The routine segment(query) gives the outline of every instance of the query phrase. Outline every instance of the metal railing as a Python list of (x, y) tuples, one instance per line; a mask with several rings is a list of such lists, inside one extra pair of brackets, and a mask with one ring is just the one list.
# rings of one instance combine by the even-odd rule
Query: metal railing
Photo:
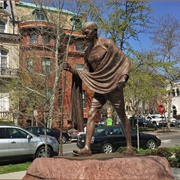
[(18, 73), (18, 69), (10, 68), (0, 68), (0, 75), (4, 75), (8, 76), (6, 75), (11, 76), (16, 76)]
[(5, 112), (0, 112), (0, 120), (8, 120), (12, 118), (10, 118), (11, 114), (7, 111), (3, 111)]

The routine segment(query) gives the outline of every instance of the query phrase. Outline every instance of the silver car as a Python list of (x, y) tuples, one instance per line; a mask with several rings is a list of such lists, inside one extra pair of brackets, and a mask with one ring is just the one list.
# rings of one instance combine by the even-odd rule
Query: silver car
[[(16, 126), (4, 125), (0, 125), (0, 159), (10, 159), (10, 158), (23, 156), (35, 158), (40, 157), (46, 157), (45, 148), (45, 136), (42, 135), (40, 136), (35, 135), (29, 132), (22, 128)], [(47, 136), (47, 157), (51, 157), (58, 154), (59, 150), (59, 144), (55, 137)]]
[(180, 119), (179, 119), (175, 121), (175, 127), (176, 127), (180, 128)]

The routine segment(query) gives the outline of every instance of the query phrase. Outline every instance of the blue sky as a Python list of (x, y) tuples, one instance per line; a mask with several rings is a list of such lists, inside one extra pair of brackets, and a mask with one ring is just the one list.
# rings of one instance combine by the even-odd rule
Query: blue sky
[[(153, 14), (154, 18), (158, 19), (159, 18), (166, 14), (169, 14), (179, 20), (180, 23), (180, 12), (179, 14), (180, 6), (180, 1), (175, 1), (171, 0), (173, 1), (151, 1), (150, 3), (151, 7), (154, 11)], [(132, 41), (130, 42), (131, 44), (135, 49), (136, 50), (147, 50), (151, 49), (151, 43), (148, 37), (151, 35), (149, 34), (142, 34), (139, 36), (140, 42), (136, 42)]]

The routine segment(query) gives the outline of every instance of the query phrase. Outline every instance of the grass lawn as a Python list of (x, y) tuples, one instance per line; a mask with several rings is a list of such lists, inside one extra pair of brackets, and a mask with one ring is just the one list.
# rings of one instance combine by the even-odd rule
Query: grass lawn
[(0, 165), (0, 174), (4, 174), (14, 172), (22, 171), (26, 171), (31, 164), (33, 162), (24, 162), (26, 163), (21, 163), (4, 165)]

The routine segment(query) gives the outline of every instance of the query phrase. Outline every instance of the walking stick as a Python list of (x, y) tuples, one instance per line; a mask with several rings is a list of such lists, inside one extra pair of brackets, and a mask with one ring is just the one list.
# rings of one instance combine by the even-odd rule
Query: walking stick
[[(62, 100), (61, 109), (61, 113), (60, 117), (61, 117), (60, 123), (61, 121), (60, 126), (60, 152), (59, 156), (63, 156), (63, 147), (62, 143), (63, 127), (63, 121), (64, 105), (64, 100), (66, 85), (66, 76), (67, 72), (65, 70), (63, 78), (62, 91)], [(72, 25), (72, 29), (70, 34), (69, 37), (67, 44), (66, 52), (65, 55), (65, 59), (64, 57), (65, 61), (62, 63), (66, 62), (64, 63), (68, 63), (68, 55), (69, 45), (72, 35), (73, 31), (73, 27)]]

